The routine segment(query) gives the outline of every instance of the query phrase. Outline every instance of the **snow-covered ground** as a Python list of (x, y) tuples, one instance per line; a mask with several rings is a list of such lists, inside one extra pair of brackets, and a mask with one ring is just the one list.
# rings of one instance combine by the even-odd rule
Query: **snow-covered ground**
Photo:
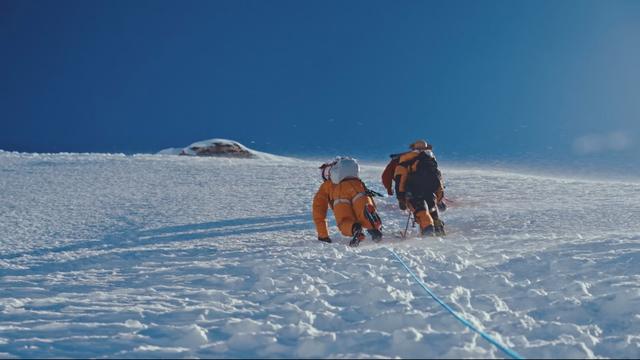
[[(319, 185), (317, 163), (298, 160), (277, 160), (83, 154), (38, 155), (0, 152), (0, 357), (504, 357), (503, 353), (453, 318), (418, 285), (388, 250), (393, 248), (438, 296), (464, 317), (524, 357), (539, 358), (640, 358), (640, 183), (541, 177), (494, 171), (444, 168), (449, 197), (457, 202), (443, 216), (450, 234), (445, 238), (399, 240), (389, 235), (382, 244), (364, 243), (358, 248), (348, 248), (332, 224), (333, 245), (317, 242), (310, 214), (310, 200)], [(396, 209), (394, 198), (377, 199), (387, 235), (403, 229), (407, 217)], [(363, 166), (363, 179), (379, 191), (380, 166)]]

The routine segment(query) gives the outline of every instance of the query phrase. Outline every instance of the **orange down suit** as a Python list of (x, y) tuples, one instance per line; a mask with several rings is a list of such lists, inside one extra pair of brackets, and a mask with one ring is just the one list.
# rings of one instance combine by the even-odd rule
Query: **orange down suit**
[(357, 178), (346, 178), (337, 185), (328, 180), (324, 181), (315, 195), (313, 201), (312, 210), (314, 223), (315, 223), (319, 238), (328, 237), (328, 231), (326, 217), (326, 213), (330, 206), (333, 210), (337, 225), (341, 233), (345, 236), (353, 236), (353, 227), (354, 223), (359, 223), (363, 229), (375, 229), (374, 225), (369, 221), (365, 215), (365, 207), (369, 204), (375, 206), (370, 196), (366, 194), (365, 186), (361, 180)]
[(325, 238), (329, 236), (328, 231), (328, 225), (326, 217), (329, 207), (333, 208), (333, 201), (331, 197), (331, 193), (334, 185), (330, 180), (324, 180), (322, 184), (314, 196), (312, 206), (312, 215), (316, 228), (318, 234), (318, 238)]
[(394, 157), (388, 164), (385, 168), (383, 172), (381, 177), (383, 185), (387, 191), (387, 194), (390, 196), (394, 194), (392, 186), (393, 179), (395, 178), (395, 170), (398, 165), (399, 161), (399, 157)]

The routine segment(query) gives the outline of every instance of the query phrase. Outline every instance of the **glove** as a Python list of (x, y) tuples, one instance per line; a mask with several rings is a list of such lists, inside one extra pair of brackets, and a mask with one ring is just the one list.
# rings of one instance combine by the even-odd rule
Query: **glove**
[(387, 194), (390, 196), (394, 195), (393, 190), (391, 188), (387, 188)]
[(330, 237), (323, 237), (325, 238), (318, 237), (318, 240), (324, 242), (328, 243), (332, 243), (332, 241)]
[(445, 202), (443, 201), (437, 204), (437, 206), (439, 211), (443, 212), (447, 210), (447, 206)]

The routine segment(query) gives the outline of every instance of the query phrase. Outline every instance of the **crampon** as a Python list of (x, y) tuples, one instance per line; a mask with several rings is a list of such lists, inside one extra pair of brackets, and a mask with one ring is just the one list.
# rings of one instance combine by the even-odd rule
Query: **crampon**
[(379, 230), (382, 228), (382, 224), (381, 219), (377, 213), (375, 208), (372, 204), (368, 204), (365, 206), (364, 213), (365, 216), (371, 224), (374, 229)]

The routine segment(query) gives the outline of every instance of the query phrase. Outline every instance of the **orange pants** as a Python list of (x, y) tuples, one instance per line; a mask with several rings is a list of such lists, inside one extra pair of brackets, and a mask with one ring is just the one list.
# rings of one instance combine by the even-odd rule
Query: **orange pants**
[(421, 229), (425, 229), (429, 226), (434, 224), (434, 220), (430, 213), (429, 209), (427, 207), (430, 202), (422, 198), (412, 198), (407, 200), (407, 204), (408, 208), (414, 213), (414, 217), (416, 221), (419, 225)]
[(358, 222), (364, 229), (374, 229), (375, 227), (369, 220), (365, 214), (365, 209), (367, 205), (372, 205), (375, 209), (375, 205), (371, 197), (365, 194), (365, 187), (361, 180), (354, 178), (344, 180), (332, 188), (331, 198), (333, 199), (333, 209), (337, 225), (339, 229), (344, 236), (353, 236), (353, 225)]

